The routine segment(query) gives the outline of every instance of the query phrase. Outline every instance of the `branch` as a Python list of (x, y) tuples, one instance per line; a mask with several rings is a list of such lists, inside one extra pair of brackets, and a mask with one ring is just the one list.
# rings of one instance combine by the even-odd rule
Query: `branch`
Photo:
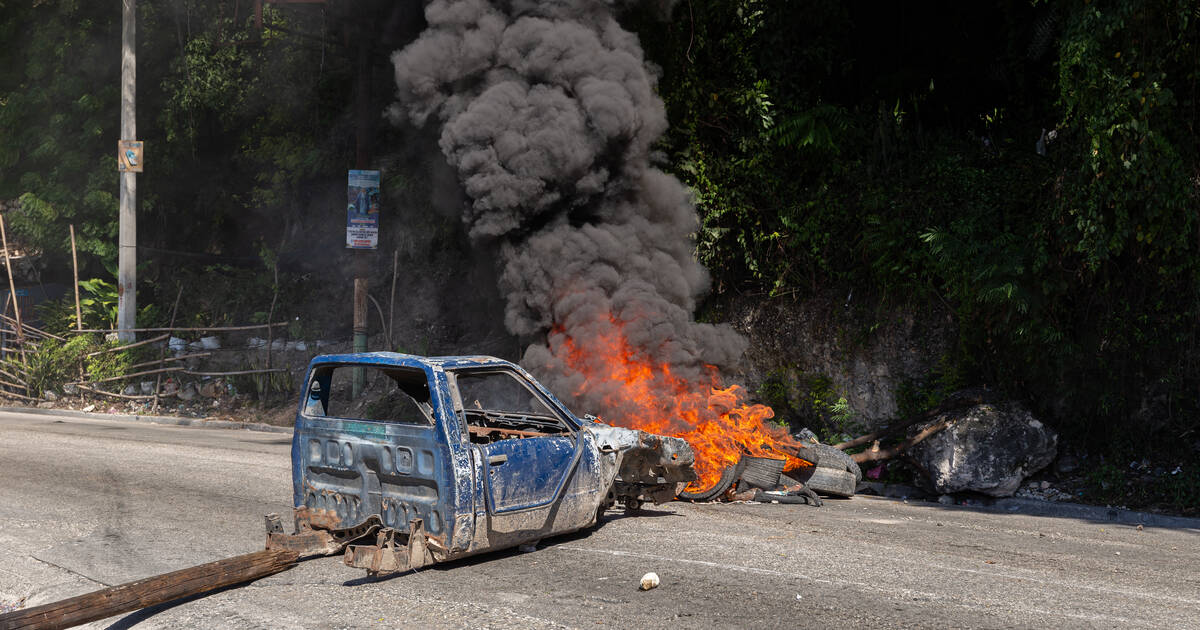
[(169, 332), (160, 336), (133, 343), (116, 346), (89, 353), (84, 356), (88, 358), (102, 354), (130, 349), (136, 347), (161, 341), (167, 340), (170, 336)]
[(127, 395), (108, 391), (83, 385), (76, 385), (80, 390), (111, 397), (130, 400), (149, 400), (155, 398), (155, 395)]
[(899, 424), (887, 426), (872, 432), (832, 446), (841, 451), (875, 442), (898, 433), (922, 421), (932, 419), (948, 411), (984, 403), (987, 396), (984, 391), (974, 390), (953, 395), (934, 408), (924, 413), (906, 420)]
[(136, 377), (167, 372), (184, 371), (187, 369), (182, 366), (173, 366), (150, 370), (143, 371), (89, 381), (84, 381), (71, 383), (75, 385), (91, 385), (134, 378)]
[(894, 446), (884, 449), (879, 449), (877, 443), (869, 450), (851, 455), (851, 459), (860, 464), (868, 463), (882, 460), (891, 459), (901, 454), (914, 445), (942, 430), (949, 424), (949, 420), (942, 420), (927, 427), (913, 436)]

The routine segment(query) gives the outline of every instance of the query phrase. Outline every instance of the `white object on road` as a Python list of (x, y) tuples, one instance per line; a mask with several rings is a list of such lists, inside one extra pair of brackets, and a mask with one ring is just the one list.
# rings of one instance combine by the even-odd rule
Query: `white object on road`
[(660, 577), (654, 572), (648, 572), (641, 579), (640, 590), (650, 590), (660, 585)]

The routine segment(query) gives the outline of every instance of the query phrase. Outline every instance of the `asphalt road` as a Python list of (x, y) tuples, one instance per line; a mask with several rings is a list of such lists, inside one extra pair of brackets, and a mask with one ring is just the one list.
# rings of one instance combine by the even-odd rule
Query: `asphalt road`
[[(1067, 518), (1012, 514), (857, 496), (819, 508), (791, 505), (671, 503), (632, 518), (614, 510), (591, 532), (544, 541), (535, 551), (497, 553), (376, 581), (333, 558), (316, 559), (250, 585), (91, 624), (111, 628), (311, 628), (418, 627), (627, 628), (677, 627), (970, 628), (1200, 628), (1200, 530), (1135, 526)], [(289, 434), (173, 426), (90, 418), (0, 413), (0, 607), (20, 601), (32, 606), (130, 580), (259, 549), (263, 543), (262, 514), (290, 512)], [(662, 586), (647, 592), (637, 590), (642, 574), (657, 571)]]

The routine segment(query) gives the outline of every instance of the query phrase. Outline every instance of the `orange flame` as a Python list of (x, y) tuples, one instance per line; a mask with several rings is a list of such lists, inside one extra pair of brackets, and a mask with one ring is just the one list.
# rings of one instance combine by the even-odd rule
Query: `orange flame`
[(623, 332), (621, 323), (611, 318), (612, 325), (606, 333), (579, 340), (568, 336), (562, 328), (556, 328), (552, 335), (565, 352), (559, 352), (571, 370), (582, 376), (574, 396), (596, 400), (598, 394), (605, 408), (618, 411), (603, 418), (605, 422), (687, 440), (695, 451), (697, 479), (687, 488), (693, 491), (713, 487), (727, 467), (736, 464), (743, 455), (786, 459), (785, 472), (812, 464), (792, 456), (787, 451), (802, 445), (788, 435), (784, 428), (764, 422), (774, 417), (773, 409), (763, 404), (744, 404), (746, 393), (740, 385), (722, 386), (716, 366), (705, 366), (707, 383), (680, 377), (665, 363), (653, 363), (631, 346)]

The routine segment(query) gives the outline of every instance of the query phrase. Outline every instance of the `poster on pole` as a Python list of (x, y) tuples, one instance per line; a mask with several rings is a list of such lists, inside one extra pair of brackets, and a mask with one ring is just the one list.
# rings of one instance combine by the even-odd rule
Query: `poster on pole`
[(134, 140), (119, 140), (118, 147), (118, 168), (119, 172), (124, 172), (143, 173), (143, 142)]
[(380, 208), (380, 170), (349, 170), (348, 179), (348, 195), (346, 241), (346, 247), (353, 249), (378, 249), (378, 224)]

